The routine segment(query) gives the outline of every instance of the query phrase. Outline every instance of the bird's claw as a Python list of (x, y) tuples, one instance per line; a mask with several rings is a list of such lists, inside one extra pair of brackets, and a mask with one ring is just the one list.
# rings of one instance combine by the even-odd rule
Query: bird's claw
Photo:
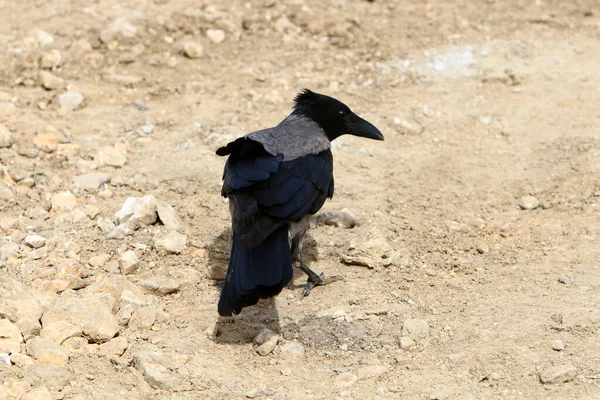
[(317, 276), (316, 274), (308, 278), (307, 282), (303, 289), (302, 298), (307, 297), (315, 286), (320, 286), (329, 284), (338, 281), (344, 280), (344, 277), (341, 275), (334, 275), (327, 277), (325, 277), (323, 272)]

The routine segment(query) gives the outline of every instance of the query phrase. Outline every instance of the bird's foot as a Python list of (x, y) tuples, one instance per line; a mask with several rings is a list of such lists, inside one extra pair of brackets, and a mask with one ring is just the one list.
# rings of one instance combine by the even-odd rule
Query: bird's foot
[(303, 298), (309, 295), (312, 289), (316, 286), (320, 286), (329, 284), (333, 282), (339, 281), (344, 279), (344, 277), (340, 275), (336, 275), (325, 277), (324, 273), (317, 274), (313, 271), (309, 269), (306, 265), (302, 264), (300, 268), (308, 275), (307, 283), (303, 288), (302, 294), (302, 298)]

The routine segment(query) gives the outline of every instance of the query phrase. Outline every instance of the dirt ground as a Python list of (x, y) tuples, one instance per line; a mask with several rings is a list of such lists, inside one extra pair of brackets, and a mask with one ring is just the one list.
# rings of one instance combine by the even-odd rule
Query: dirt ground
[[(11, 137), (0, 150), (0, 214), (0, 278), (23, 283), (43, 309), (41, 338), (49, 328), (44, 319), (61, 297), (89, 299), (90, 286), (119, 275), (139, 287), (145, 278), (164, 277), (177, 281), (176, 293), (144, 297), (150, 323), (121, 318), (116, 339), (126, 339), (120, 351), (102, 353), (100, 340), (78, 329), (51, 354), (67, 354), (67, 358), (44, 357), (32, 343), (40, 332), (8, 317), (0, 289), (0, 316), (20, 328), (20, 352), (32, 357), (1, 364), (2, 399), (366, 399), (600, 399), (600, 131), (600, 2), (589, 0), (328, 1), (54, 0), (0, 0), (0, 121)], [(216, 308), (220, 287), (206, 274), (227, 264), (228, 208), (219, 194), (223, 159), (213, 154), (217, 147), (240, 135), (275, 124), (289, 113), (294, 95), (304, 87), (337, 97), (384, 132), (385, 143), (342, 136), (334, 146), (335, 197), (321, 211), (348, 209), (358, 224), (350, 229), (314, 223), (308, 252), (313, 270), (346, 277), (300, 300), (301, 289), (286, 289), (273, 301), (266, 301), (231, 319), (218, 319)], [(121, 234), (111, 222), (127, 198), (148, 195), (175, 208), (187, 242), (179, 254), (161, 250), (155, 239), (166, 228), (159, 223)], [(260, 355), (252, 339), (266, 326), (279, 335), (272, 353)], [(110, 173), (99, 185), (83, 188), (71, 179), (90, 172)], [(130, 249), (137, 253), (139, 268), (123, 276), (121, 256)], [(53, 195), (70, 190), (77, 203), (61, 209)], [(114, 313), (123, 313), (124, 294), (108, 300)], [(25, 236), (35, 232), (48, 240), (39, 250)], [(103, 162), (99, 149), (114, 149), (113, 159)], [(89, 262), (101, 254), (106, 262)], [(294, 283), (306, 280), (299, 272)]]

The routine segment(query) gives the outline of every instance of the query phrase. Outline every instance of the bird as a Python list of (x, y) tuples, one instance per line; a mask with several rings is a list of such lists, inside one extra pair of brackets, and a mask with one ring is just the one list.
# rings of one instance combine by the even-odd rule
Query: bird
[(223, 283), (218, 306), (219, 316), (230, 316), (240, 313), (243, 308), (254, 305), (261, 299), (277, 296), (292, 279), (294, 267), (301, 269), (308, 277), (302, 296), (307, 296), (314, 287), (325, 283), (323, 272), (319, 275), (306, 266), (302, 257), (303, 244), (310, 218), (319, 211), (327, 199), (332, 199), (334, 192), (333, 159), (330, 142), (345, 134), (381, 141), (385, 139), (383, 134), (372, 124), (351, 111), (349, 107), (335, 98), (305, 89), (295, 96), (292, 112), (276, 126), (249, 133), (217, 149), (216, 154), (220, 156), (228, 156), (224, 167), (221, 195), (228, 199), (231, 220), (230, 255), (226, 277)]

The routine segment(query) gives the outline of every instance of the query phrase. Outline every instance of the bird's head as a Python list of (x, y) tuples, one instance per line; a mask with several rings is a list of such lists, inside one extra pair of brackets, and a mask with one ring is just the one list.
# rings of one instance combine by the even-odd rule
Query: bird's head
[(293, 114), (308, 118), (320, 125), (325, 132), (330, 141), (344, 134), (346, 134), (378, 140), (384, 140), (382, 133), (373, 125), (360, 117), (350, 110), (350, 108), (341, 102), (331, 97), (313, 92), (307, 89), (305, 89), (294, 98), (295, 103)]

